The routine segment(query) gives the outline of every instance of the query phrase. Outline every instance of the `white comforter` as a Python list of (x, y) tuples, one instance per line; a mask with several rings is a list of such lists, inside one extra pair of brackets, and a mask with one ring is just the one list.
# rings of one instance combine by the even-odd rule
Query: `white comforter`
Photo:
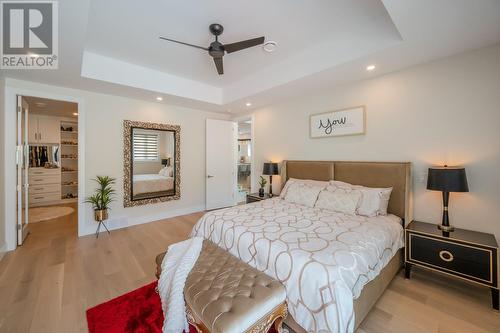
[(166, 177), (161, 175), (155, 174), (138, 174), (133, 176), (133, 194), (136, 195), (141, 194), (158, 192), (165, 191), (173, 189), (174, 179), (173, 177)]
[(309, 332), (353, 332), (355, 323), (353, 305), (353, 300), (359, 296), (364, 285), (376, 277), (381, 270), (404, 244), (403, 229), (399, 218), (392, 215), (370, 218), (346, 215), (334, 212), (288, 203), (279, 197), (255, 203), (209, 212), (204, 215), (193, 228), (191, 236), (200, 236), (210, 240), (245, 262), (282, 282), (286, 288), (289, 311), (296, 322)]

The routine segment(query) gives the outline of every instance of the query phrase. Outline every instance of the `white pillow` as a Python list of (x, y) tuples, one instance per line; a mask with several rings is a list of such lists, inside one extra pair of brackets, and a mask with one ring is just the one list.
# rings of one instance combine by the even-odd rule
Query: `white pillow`
[(170, 167), (166, 166), (160, 170), (158, 174), (165, 177), (173, 177), (173, 167)]
[(322, 187), (322, 189), (329, 185), (329, 181), (325, 181), (309, 180), (301, 179), (289, 178), (285, 185), (281, 191), (280, 194), (280, 198), (284, 199), (289, 188), (291, 184), (299, 182), (299, 183), (303, 183)]
[(379, 215), (387, 215), (387, 209), (390, 197), (392, 191), (392, 187), (388, 188), (372, 188), (358, 185), (354, 185), (339, 181), (330, 181), (330, 185), (326, 189), (332, 191), (339, 189), (347, 191), (359, 190), (362, 195), (357, 210), (357, 214), (369, 217), (373, 217)]
[(315, 207), (318, 208), (330, 210), (350, 215), (355, 215), (359, 203), (362, 196), (362, 192), (357, 190), (349, 191), (345, 191), (341, 189), (334, 190), (336, 191), (325, 190), (321, 191), (316, 202)]
[(165, 176), (166, 178), (168, 170), (166, 169), (169, 167), (164, 167), (157, 173), (161, 176)]
[(285, 201), (302, 205), (309, 207), (314, 207), (319, 193), (326, 187), (322, 185), (318, 185), (304, 182), (292, 182), (288, 187), (284, 199)]

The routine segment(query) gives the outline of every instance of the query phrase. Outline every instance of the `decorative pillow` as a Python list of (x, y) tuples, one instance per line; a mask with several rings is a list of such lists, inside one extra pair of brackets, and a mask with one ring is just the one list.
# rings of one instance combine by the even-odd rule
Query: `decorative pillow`
[(330, 184), (327, 188), (328, 191), (332, 191), (340, 189), (347, 191), (359, 190), (362, 195), (357, 210), (357, 214), (369, 217), (373, 217), (379, 215), (387, 215), (387, 209), (390, 197), (392, 191), (392, 187), (388, 188), (372, 188), (358, 185), (354, 185), (339, 181), (330, 181)]
[(167, 177), (168, 167), (164, 167), (157, 173), (161, 176), (163, 176)]
[(289, 187), (294, 183), (303, 183), (311, 185), (318, 186), (322, 187), (322, 189), (329, 185), (329, 181), (325, 181), (309, 180), (301, 179), (289, 178), (285, 185), (281, 191), (280, 194), (280, 198), (284, 199), (288, 190)]
[(288, 202), (303, 205), (309, 207), (314, 207), (319, 194), (325, 187), (325, 186), (298, 181), (293, 181), (288, 187), (285, 194), (284, 200)]
[(159, 171), (159, 175), (166, 177), (173, 177), (173, 167), (166, 166)]
[(325, 190), (321, 191), (316, 202), (315, 207), (324, 209), (331, 210), (342, 213), (351, 215), (355, 215), (359, 203), (362, 196), (361, 192), (357, 190), (345, 191), (341, 189), (334, 190), (336, 191)]

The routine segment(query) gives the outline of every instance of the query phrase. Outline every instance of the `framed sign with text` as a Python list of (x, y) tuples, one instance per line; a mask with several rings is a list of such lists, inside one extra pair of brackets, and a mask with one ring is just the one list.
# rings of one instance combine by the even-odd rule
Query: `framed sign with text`
[(338, 136), (365, 134), (365, 107), (363, 106), (349, 108), (317, 114), (310, 115), (310, 138), (318, 138)]

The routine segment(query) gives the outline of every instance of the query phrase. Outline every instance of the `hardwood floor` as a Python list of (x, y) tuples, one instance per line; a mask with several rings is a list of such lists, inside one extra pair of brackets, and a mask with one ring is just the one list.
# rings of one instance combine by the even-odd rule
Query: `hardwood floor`
[[(76, 211), (72, 216), (34, 224), (25, 245), (6, 255), (0, 263), (0, 332), (87, 332), (85, 310), (98, 304), (144, 285), (154, 280), (154, 258), (170, 244), (187, 238), (192, 226), (203, 213), (198, 213), (114, 231), (109, 235), (102, 233), (97, 240), (94, 236), (77, 238)], [(397, 333), (430, 332), (434, 333), (469, 332), (497, 332), (500, 325), (500, 313), (491, 309), (488, 289), (455, 280), (415, 268), (411, 280), (404, 280), (402, 273), (396, 277), (361, 326), (357, 333)]]

